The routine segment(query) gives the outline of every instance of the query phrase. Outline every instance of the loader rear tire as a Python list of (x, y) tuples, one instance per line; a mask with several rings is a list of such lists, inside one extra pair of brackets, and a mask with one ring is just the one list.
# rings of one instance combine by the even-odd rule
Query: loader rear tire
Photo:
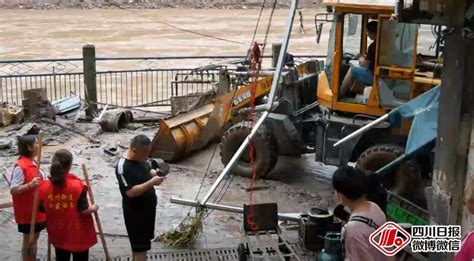
[[(278, 159), (278, 152), (277, 143), (270, 130), (267, 126), (262, 125), (257, 132), (252, 140), (252, 144), (254, 147), (254, 163), (256, 170), (257, 178), (264, 178), (275, 166)], [(221, 140), (220, 147), (220, 154), (222, 163), (227, 164), (231, 159), (240, 146), (251, 131), (250, 122), (245, 121), (233, 126), (225, 132)], [(253, 169), (250, 163), (250, 149), (247, 148), (231, 170), (231, 174), (249, 178), (253, 178)]]

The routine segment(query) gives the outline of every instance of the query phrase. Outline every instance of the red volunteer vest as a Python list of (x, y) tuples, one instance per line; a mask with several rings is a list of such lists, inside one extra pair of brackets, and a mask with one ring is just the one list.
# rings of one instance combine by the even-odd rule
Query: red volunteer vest
[[(17, 224), (30, 224), (32, 219), (33, 201), (35, 188), (32, 188), (27, 191), (21, 194), (17, 195), (12, 195), (14, 212), (15, 220)], [(31, 182), (36, 176), (36, 167), (31, 159), (21, 156), (14, 167), (20, 167), (23, 173), (24, 177), (24, 184)], [(46, 216), (38, 211), (37, 210), (37, 215), (36, 222), (41, 223), (46, 220)], [(43, 180), (42, 174), (39, 179)]]
[(66, 174), (65, 182), (64, 186), (58, 187), (54, 187), (51, 181), (47, 180), (40, 185), (39, 194), (39, 198), (45, 210), (47, 218), (47, 230), (50, 242), (54, 247), (74, 252), (82, 252), (87, 250), (97, 243), (96, 233), (92, 217), (92, 215), (84, 215), (79, 212), (77, 204), (81, 194), (85, 186), (81, 180), (76, 176), (72, 174)]

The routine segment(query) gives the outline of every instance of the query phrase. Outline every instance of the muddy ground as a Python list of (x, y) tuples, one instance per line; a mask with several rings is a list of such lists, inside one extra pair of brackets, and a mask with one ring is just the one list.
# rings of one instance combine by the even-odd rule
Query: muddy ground
[[(52, 126), (38, 124), (45, 133), (46, 144), (43, 151), (43, 170), (48, 171), (54, 151), (63, 148), (69, 149), (74, 155), (74, 167), (72, 172), (81, 176), (80, 164), (87, 164), (96, 200), (100, 207), (100, 215), (104, 229), (108, 235), (107, 240), (112, 256), (123, 256), (129, 254), (129, 246), (121, 210), (121, 198), (114, 173), (114, 165), (134, 135), (142, 133), (152, 137), (157, 129), (157, 125), (134, 124), (118, 133), (102, 133), (98, 125), (85, 123), (76, 125), (78, 129), (100, 140), (101, 144), (97, 146), (90, 143), (84, 138)], [(279, 203), (279, 211), (291, 213), (307, 212), (309, 208), (316, 206), (330, 207), (334, 205), (334, 194), (327, 181), (332, 169), (313, 162), (313, 156), (309, 155), (301, 158), (281, 158), (270, 180), (258, 180), (256, 185), (268, 185), (268, 189), (254, 192), (256, 203), (275, 202)], [(215, 144), (174, 165), (166, 181), (156, 189), (159, 200), (157, 210), (156, 235), (176, 227), (189, 211), (189, 207), (169, 203), (170, 197), (195, 198), (208, 166), (210, 166), (200, 197), (201, 199), (219, 174), (223, 167), (220, 161), (218, 148)], [(241, 238), (242, 215), (214, 211), (205, 221), (204, 230), (193, 248), (208, 248), (235, 247)], [(0, 246), (0, 260), (18, 260), (19, 254), (20, 236), (16, 231), (11, 209), (0, 210)], [(249, 193), (245, 190), (249, 185), (249, 179), (234, 177), (220, 203), (239, 206), (249, 201)], [(13, 150), (2, 149), (0, 159), (1, 173), (9, 174), (17, 157)], [(0, 201), (7, 201), (9, 198), (6, 181), (2, 179), (0, 183)], [(2, 136), (13, 138), (16, 132), (15, 125), (1, 129)], [(46, 235), (43, 234), (40, 241), (40, 257), (46, 254)], [(104, 153), (103, 148), (117, 147), (120, 153), (114, 157)], [(158, 242), (153, 245), (152, 252), (160, 252), (169, 250)], [(101, 249), (99, 244), (92, 249), (91, 256), (101, 258)], [(216, 148), (215, 157), (210, 158)]]

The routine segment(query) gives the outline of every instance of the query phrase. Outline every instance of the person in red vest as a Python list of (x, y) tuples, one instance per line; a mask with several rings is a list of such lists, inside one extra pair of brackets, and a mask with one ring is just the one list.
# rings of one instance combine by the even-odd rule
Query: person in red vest
[(89, 249), (97, 243), (96, 232), (91, 214), (98, 210), (98, 205), (89, 205), (87, 197), (87, 189), (82, 180), (73, 174), (69, 173), (72, 165), (73, 157), (68, 150), (62, 149), (54, 153), (49, 179), (39, 185), (39, 194), (40, 210), (46, 213), (47, 219), (47, 230), (50, 243), (55, 247), (56, 261), (69, 261), (72, 255), (74, 261), (79, 261), (88, 260), (89, 253)]
[(35, 158), (37, 156), (39, 144), (38, 143), (35, 135), (26, 135), (18, 138), (18, 149), (20, 156), (13, 169), (11, 179), (10, 192), (12, 196), (15, 220), (18, 225), (18, 231), (23, 234), (22, 252), (22, 257), (24, 261), (36, 260), (37, 246), (37, 241), (39, 237), (39, 233), (46, 227), (46, 215), (37, 212), (36, 223), (34, 227), (34, 241), (30, 244), (29, 240), (30, 226), (33, 209), (33, 201), (35, 188), (39, 185), (41, 181), (45, 178), (43, 172), (37, 173)]

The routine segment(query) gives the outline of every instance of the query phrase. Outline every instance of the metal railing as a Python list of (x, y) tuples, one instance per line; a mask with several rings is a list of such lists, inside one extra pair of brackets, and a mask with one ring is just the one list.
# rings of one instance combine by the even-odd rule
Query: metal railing
[[(98, 57), (94, 59), (96, 71), (96, 85), (97, 103), (126, 107), (139, 106), (169, 106), (171, 97), (211, 90), (214, 83), (219, 81), (219, 67), (225, 67), (230, 70), (234, 70), (238, 61), (245, 61), (245, 56), (172, 56), (170, 57), (130, 57), (108, 58)], [(53, 101), (79, 94), (81, 98), (86, 99), (85, 77), (89, 77), (83, 70), (83, 58), (65, 58), (61, 59), (21, 60), (0, 61), (0, 102), (8, 102), (13, 104), (22, 105), (22, 92), (29, 89), (46, 88), (49, 99)], [(301, 60), (319, 58), (321, 56), (297, 55), (294, 59)], [(266, 56), (264, 61), (269, 64), (270, 56)]]

